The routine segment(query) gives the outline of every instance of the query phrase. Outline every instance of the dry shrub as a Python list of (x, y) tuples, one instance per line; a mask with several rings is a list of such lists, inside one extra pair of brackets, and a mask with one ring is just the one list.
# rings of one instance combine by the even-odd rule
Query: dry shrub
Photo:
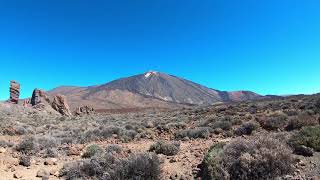
[(239, 138), (224, 146), (220, 144), (213, 146), (206, 156), (202, 165), (201, 175), (203, 179), (273, 179), (292, 173), (294, 169), (293, 168), (294, 160), (290, 151), (289, 148), (277, 140), (263, 137), (252, 137), (248, 139)]
[(180, 144), (177, 142), (170, 143), (168, 142), (163, 141), (159, 141), (157, 142), (151, 146), (149, 151), (154, 152), (157, 154), (163, 154), (168, 156), (172, 156), (176, 155), (179, 152), (180, 148)]

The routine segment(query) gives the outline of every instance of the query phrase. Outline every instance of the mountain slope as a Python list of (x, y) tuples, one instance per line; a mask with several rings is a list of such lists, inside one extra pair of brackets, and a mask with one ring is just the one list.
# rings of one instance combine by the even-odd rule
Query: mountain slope
[(62, 94), (66, 96), (71, 104), (71, 106), (82, 105), (87, 104), (99, 109), (120, 108), (147, 107), (163, 107), (174, 106), (178, 104), (207, 105), (213, 104), (219, 102), (227, 102), (249, 100), (261, 98), (261, 96), (252, 92), (246, 91), (227, 92), (211, 89), (190, 81), (174, 76), (163, 73), (150, 71), (146, 73), (129, 77), (116, 80), (100, 86), (84, 87), (67, 87), (69, 86), (59, 87), (49, 92), (52, 94)]

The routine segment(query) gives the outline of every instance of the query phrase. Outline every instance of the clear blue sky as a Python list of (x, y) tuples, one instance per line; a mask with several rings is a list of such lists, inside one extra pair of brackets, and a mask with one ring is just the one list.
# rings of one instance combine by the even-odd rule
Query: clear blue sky
[(61, 85), (74, 85), (85, 86), (105, 83), (118, 78), (141, 73), (150, 70), (156, 70), (183, 77), (215, 89), (226, 90), (250, 90), (263, 94), (288, 94), (320, 92), (320, 0), (315, 0), (209, 0), (0, 0), (0, 60), (1, 64), (0, 81), (0, 99), (7, 99), (9, 82), (12, 78), (22, 83), (22, 97), (31, 96), (32, 90), (37, 87), (48, 90)]

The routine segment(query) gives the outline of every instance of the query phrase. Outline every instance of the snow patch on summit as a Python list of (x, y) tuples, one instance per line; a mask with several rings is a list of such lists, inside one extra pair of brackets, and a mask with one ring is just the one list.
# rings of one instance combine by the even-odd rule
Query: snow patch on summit
[(157, 75), (157, 72), (155, 71), (150, 71), (146, 73), (145, 72), (145, 76), (144, 74), (145, 78), (148, 78), (153, 75)]

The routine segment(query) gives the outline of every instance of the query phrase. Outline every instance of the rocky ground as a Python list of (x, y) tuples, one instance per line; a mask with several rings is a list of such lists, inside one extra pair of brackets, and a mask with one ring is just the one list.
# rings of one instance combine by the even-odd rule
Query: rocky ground
[[(204, 164), (204, 160), (214, 161), (210, 153), (213, 145), (221, 143), (227, 144), (224, 150), (226, 155), (230, 143), (240, 142), (244, 140), (250, 141), (264, 137), (272, 138), (283, 146), (286, 158), (292, 158), (292, 162), (287, 161), (291, 170), (278, 172), (277, 178), (288, 179), (320, 179), (320, 146), (318, 129), (319, 129), (320, 112), (319, 95), (312, 96), (300, 96), (211, 106), (207, 107), (173, 110), (146, 110), (142, 112), (100, 113), (78, 116), (63, 116), (27, 106), (0, 102), (0, 179), (102, 179), (108, 176), (97, 171), (89, 172), (81, 170), (82, 165), (91, 162), (90, 166), (96, 166), (92, 169), (106, 168), (101, 163), (96, 165), (91, 163), (109, 157), (104, 152), (111, 148), (119, 150), (113, 150), (111, 154), (115, 161), (128, 158), (136, 154), (157, 153), (157, 159), (161, 170), (160, 179), (213, 179), (214, 173), (203, 173), (202, 171), (213, 164)], [(310, 127), (315, 131), (305, 144), (300, 138), (298, 147), (291, 140), (305, 129)], [(159, 151), (150, 149), (159, 140), (166, 142)], [(252, 179), (253, 175), (243, 175), (246, 170), (242, 170), (241, 179)], [(78, 168), (66, 168), (68, 164), (78, 162)], [(230, 171), (223, 179), (236, 179)], [(63, 174), (63, 169), (72, 170), (72, 174)], [(260, 159), (251, 162), (260, 165)], [(243, 153), (239, 159), (240, 164), (246, 162), (241, 160)], [(248, 153), (260, 153), (256, 151)], [(156, 162), (152, 168), (158, 164)], [(131, 163), (128, 159), (127, 164)], [(269, 175), (265, 177), (274, 177)]]

